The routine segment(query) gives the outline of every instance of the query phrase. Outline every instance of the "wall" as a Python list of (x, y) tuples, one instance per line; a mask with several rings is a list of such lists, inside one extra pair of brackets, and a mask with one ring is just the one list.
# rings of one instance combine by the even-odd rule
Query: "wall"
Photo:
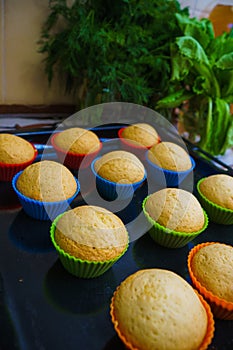
[(43, 56), (37, 52), (38, 48), (37, 42), (40, 35), (41, 26), (48, 13), (48, 0), (0, 0), (0, 71), (0, 104), (28, 104), (32, 105), (69, 104), (73, 102), (70, 96), (66, 96), (63, 89), (55, 81), (50, 89), (43, 69), (44, 67), (42, 63)]

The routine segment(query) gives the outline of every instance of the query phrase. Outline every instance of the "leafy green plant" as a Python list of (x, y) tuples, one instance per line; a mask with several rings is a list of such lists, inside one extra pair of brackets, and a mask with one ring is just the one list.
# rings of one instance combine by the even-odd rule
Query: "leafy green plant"
[(179, 117), (184, 124), (185, 128), (194, 139), (197, 134), (200, 137), (199, 146), (206, 151), (214, 155), (224, 154), (227, 148), (233, 146), (233, 117), (230, 112), (230, 105), (233, 101), (233, 32), (223, 34), (215, 38), (212, 23), (207, 19), (203, 19), (199, 20), (176, 14), (176, 16), (179, 26), (182, 31), (182, 35), (177, 36), (171, 46), (170, 51), (172, 72), (171, 77), (171, 83), (176, 87), (176, 91), (170, 94), (158, 101), (157, 108), (171, 108), (180, 107), (180, 113)]
[(39, 52), (44, 54), (45, 71), (51, 85), (56, 71), (61, 80), (67, 93), (75, 95), (78, 107), (83, 107), (100, 102), (111, 101), (123, 101), (146, 105), (153, 108), (157, 100), (169, 92), (170, 88), (169, 80), (170, 74), (170, 44), (174, 38), (182, 34), (181, 28), (177, 24), (175, 13), (188, 14), (188, 9), (181, 9), (178, 1), (170, 0), (85, 0), (74, 0), (72, 6), (68, 6), (66, 0), (50, 0), (49, 5), (49, 14), (43, 25), (39, 43)]

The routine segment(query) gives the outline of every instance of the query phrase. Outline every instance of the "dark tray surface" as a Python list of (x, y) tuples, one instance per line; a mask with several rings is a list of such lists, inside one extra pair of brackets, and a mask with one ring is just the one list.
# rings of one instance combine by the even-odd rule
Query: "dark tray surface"
[[(0, 350), (30, 350), (34, 349), (45, 350), (49, 349), (64, 350), (82, 349), (93, 350), (105, 350), (124, 349), (114, 330), (110, 319), (109, 308), (110, 300), (117, 286), (130, 274), (140, 269), (156, 267), (169, 269), (189, 280), (187, 268), (187, 255), (192, 246), (201, 242), (210, 241), (215, 241), (233, 244), (232, 226), (223, 226), (211, 223), (205, 232), (184, 248), (174, 249), (163, 248), (155, 244), (148, 234), (131, 243), (127, 252), (113, 267), (102, 276), (89, 280), (75, 278), (64, 270), (50, 241), (49, 234), (50, 222), (41, 222), (28, 217), (21, 208), (9, 184), (0, 182), (0, 218), (1, 222), (0, 253)], [(233, 321), (226, 321), (216, 320), (216, 329), (213, 341), (209, 349), (216, 350), (228, 350), (233, 349)], [(222, 168), (216, 167), (210, 160), (202, 159), (196, 151), (190, 148), (190, 153), (195, 156), (197, 164), (195, 171), (195, 181), (203, 176), (218, 172), (222, 172)], [(136, 208), (130, 206), (121, 212), (122, 219), (126, 221), (127, 209), (129, 216), (136, 215), (139, 209), (136, 196)], [(41, 142), (38, 133), (29, 133), (25, 137)], [(80, 195), (73, 205), (83, 204)], [(146, 189), (142, 188), (137, 196), (144, 196)], [(53, 150), (51, 150), (51, 159), (56, 159)], [(47, 138), (42, 132), (43, 140)]]

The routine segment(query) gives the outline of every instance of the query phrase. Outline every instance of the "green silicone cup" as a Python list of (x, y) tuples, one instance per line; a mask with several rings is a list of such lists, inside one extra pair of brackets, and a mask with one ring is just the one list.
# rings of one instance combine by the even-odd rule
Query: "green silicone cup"
[(200, 189), (200, 185), (204, 180), (206, 178), (203, 178), (198, 181), (197, 185), (197, 189), (200, 203), (207, 213), (209, 217), (210, 221), (212, 221), (218, 224), (228, 225), (232, 225), (233, 223), (233, 210), (225, 208), (222, 207), (214, 203), (209, 200), (202, 194)]
[(128, 244), (124, 251), (119, 255), (115, 258), (110, 260), (104, 261), (91, 261), (79, 259), (75, 257), (70, 255), (63, 250), (59, 246), (56, 242), (54, 236), (57, 222), (64, 213), (63, 213), (56, 217), (56, 218), (52, 223), (50, 230), (50, 236), (53, 244), (57, 252), (61, 262), (63, 266), (68, 272), (77, 277), (82, 278), (94, 278), (99, 276), (103, 274), (112, 267), (112, 265), (118, 261), (126, 252), (128, 248)]
[(142, 207), (143, 209), (144, 214), (150, 224), (151, 227), (148, 232), (153, 240), (160, 245), (169, 248), (179, 248), (183, 247), (198, 236), (207, 228), (208, 224), (208, 217), (205, 211), (203, 210), (204, 215), (205, 219), (203, 227), (198, 231), (190, 233), (181, 232), (172, 230), (165, 227), (161, 225), (151, 218), (147, 212), (145, 208), (146, 202), (149, 197), (148, 195), (143, 201)]

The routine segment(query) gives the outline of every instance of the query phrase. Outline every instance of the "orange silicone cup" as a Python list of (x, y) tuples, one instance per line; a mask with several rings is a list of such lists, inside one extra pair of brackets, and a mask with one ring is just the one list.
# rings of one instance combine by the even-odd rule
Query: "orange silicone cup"
[[(214, 334), (215, 327), (214, 324), (214, 318), (211, 309), (209, 305), (199, 293), (195, 290), (198, 296), (206, 311), (208, 323), (207, 321), (207, 329), (206, 334), (198, 350), (206, 350), (210, 344), (213, 338)], [(114, 302), (115, 296), (119, 287), (118, 287), (114, 293), (114, 294), (111, 301), (110, 308), (110, 312), (111, 320), (113, 324), (115, 330), (118, 336), (121, 340), (127, 349), (134, 350), (140, 350), (127, 340), (123, 334), (121, 333), (117, 319), (115, 318), (114, 307)]]
[(216, 318), (228, 320), (233, 320), (233, 302), (230, 302), (218, 297), (208, 290), (203, 286), (201, 284), (196, 278), (192, 270), (192, 260), (195, 254), (202, 248), (206, 246), (211, 244), (215, 244), (217, 242), (207, 242), (196, 245), (189, 253), (188, 258), (188, 269), (191, 280), (194, 287), (204, 298), (208, 303), (210, 306), (213, 313)]

